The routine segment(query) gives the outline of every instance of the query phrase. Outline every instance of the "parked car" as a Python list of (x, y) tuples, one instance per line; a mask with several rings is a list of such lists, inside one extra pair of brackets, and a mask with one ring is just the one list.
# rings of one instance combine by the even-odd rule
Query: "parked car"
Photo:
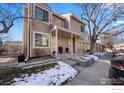
[(113, 84), (120, 85), (124, 85), (124, 56), (121, 56), (115, 59), (112, 59), (111, 61), (111, 65), (109, 69), (109, 76), (111, 80), (112, 85)]

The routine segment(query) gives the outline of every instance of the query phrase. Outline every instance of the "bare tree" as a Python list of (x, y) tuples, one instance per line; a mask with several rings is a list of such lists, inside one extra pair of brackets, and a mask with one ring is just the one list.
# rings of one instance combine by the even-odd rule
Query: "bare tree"
[[(117, 21), (124, 20), (124, 4), (119, 4), (119, 3), (117, 4), (113, 3), (115, 4), (95, 3), (85, 3), (83, 4), (79, 4), (81, 9), (81, 16), (82, 20), (84, 20), (86, 24), (88, 32), (89, 32), (90, 36), (91, 45), (90, 46), (90, 53), (93, 53), (94, 49), (94, 47), (98, 38), (103, 32), (112, 31), (116, 29), (117, 30), (116, 32), (112, 34), (118, 34), (122, 32), (124, 32), (124, 31), (120, 31), (118, 30), (117, 29), (124, 26), (122, 22), (120, 23)], [(114, 25), (115, 24), (117, 25)]]
[(8, 33), (8, 32), (14, 24), (15, 21), (20, 18), (23, 18), (23, 6), (27, 4), (20, 4), (12, 3), (14, 4), (7, 3), (9, 4), (0, 4), (0, 34), (3, 33)]
[[(13, 27), (15, 22), (19, 19), (27, 19), (32, 20), (33, 19), (38, 20), (38, 19), (31, 16), (26, 16), (23, 14), (24, 10), (24, 7), (28, 9), (29, 9), (29, 5), (28, 4), (14, 3), (10, 4), (12, 3), (9, 3), (5, 4), (0, 4), (0, 34), (3, 33), (8, 33), (12, 27)], [(31, 10), (28, 10), (29, 14), (30, 14), (35, 11)]]

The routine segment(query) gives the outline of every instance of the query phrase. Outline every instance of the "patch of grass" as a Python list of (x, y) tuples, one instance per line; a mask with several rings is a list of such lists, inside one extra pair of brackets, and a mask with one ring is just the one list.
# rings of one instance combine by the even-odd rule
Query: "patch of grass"
[(2, 62), (0, 59), (0, 64), (9, 64), (16, 63), (17, 62), (17, 58), (12, 59), (14, 60), (8, 60), (10, 61)]
[(11, 84), (13, 79), (16, 78), (18, 78), (22, 76), (20, 75), (26, 74), (31, 75), (33, 72), (34, 74), (39, 72), (42, 71), (50, 69), (56, 66), (58, 64), (56, 63), (49, 63), (51, 64), (42, 65), (29, 68), (26, 68), (24, 69), (20, 67), (14, 67), (0, 68), (0, 85), (6, 85), (7, 83), (7, 85)]
[(32, 62), (43, 61), (44, 60), (55, 59), (55, 57), (48, 55), (50, 56), (45, 56), (33, 57), (28, 60), (28, 63)]

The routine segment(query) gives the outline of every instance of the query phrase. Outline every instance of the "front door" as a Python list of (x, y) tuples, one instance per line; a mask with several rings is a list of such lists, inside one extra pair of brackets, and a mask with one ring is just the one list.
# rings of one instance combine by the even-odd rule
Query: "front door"
[(73, 37), (73, 53), (75, 53), (75, 37)]

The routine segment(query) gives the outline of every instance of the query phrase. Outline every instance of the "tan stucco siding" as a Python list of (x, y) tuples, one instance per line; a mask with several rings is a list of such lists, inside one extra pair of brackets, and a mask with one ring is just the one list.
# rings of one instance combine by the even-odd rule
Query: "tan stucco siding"
[(83, 42), (82, 47), (82, 51), (86, 52), (86, 51), (90, 49), (90, 43), (88, 42)]
[[(66, 53), (66, 48), (69, 48), (69, 52), (71, 52), (71, 39), (67, 37), (58, 37), (58, 47), (63, 47), (63, 53)], [(51, 52), (55, 51), (56, 47), (55, 40), (56, 42), (55, 36), (52, 36), (51, 41)]]
[(66, 37), (59, 37), (58, 40), (58, 47), (63, 47), (63, 53), (66, 53), (66, 48), (69, 48), (69, 53), (71, 49), (70, 48), (70, 42), (71, 42), (70, 38)]
[(46, 23), (40, 22), (42, 21), (34, 20), (32, 23), (32, 31), (36, 31), (40, 32), (47, 33), (49, 34), (50, 30), (49, 25)]
[(77, 53), (81, 53), (81, 39), (79, 38), (75, 38), (75, 52)]
[(64, 27), (64, 20), (63, 19), (58, 17), (53, 14), (52, 17), (52, 24), (55, 25), (62, 27)]
[(50, 29), (48, 24), (40, 22), (40, 21), (33, 20), (32, 22), (31, 31), (32, 31), (31, 34), (31, 55), (32, 57), (39, 56), (51, 55), (51, 53), (50, 46), (51, 48), (50, 44), (50, 40), (49, 43), (49, 48), (35, 48), (34, 45), (34, 36), (33, 38), (34, 32), (38, 32), (45, 33), (50, 35)]
[(70, 23), (71, 21), (71, 31), (73, 31), (77, 33), (82, 34), (80, 24), (81, 26), (81, 23), (72, 17), (71, 17), (70, 21), (71, 19)]
[(51, 55), (50, 50), (51, 49), (45, 48), (32, 48), (32, 53), (31, 51), (32, 55), (31, 57), (35, 57), (44, 56)]
[(55, 36), (51, 36), (51, 53), (56, 50), (56, 42), (55, 44), (56, 40), (56, 37)]

